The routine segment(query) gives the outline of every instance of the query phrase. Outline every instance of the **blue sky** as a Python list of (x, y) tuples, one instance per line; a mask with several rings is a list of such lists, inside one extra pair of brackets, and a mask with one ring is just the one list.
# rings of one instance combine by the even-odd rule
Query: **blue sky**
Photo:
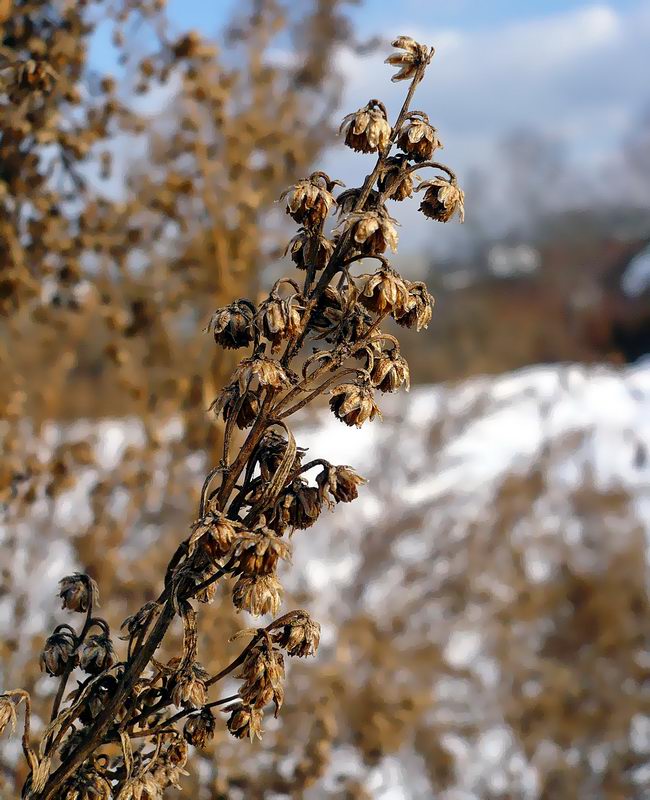
[[(650, 104), (650, 85), (647, 81), (650, 37), (650, 0), (366, 0), (349, 11), (361, 40), (376, 35), (386, 40), (403, 33), (436, 47), (436, 55), (424, 82), (418, 89), (416, 107), (427, 109), (445, 144), (444, 159), (458, 170), (461, 179), (469, 176), (476, 167), (499, 174), (503, 138), (515, 130), (531, 130), (557, 144), (568, 164), (564, 184), (549, 186), (549, 192), (565, 196), (604, 183), (602, 176), (620, 173), (621, 143)], [(389, 83), (390, 70), (383, 64), (386, 47), (364, 56), (345, 50), (338, 54), (338, 67), (347, 77), (340, 115), (361, 106), (371, 97), (381, 97), (392, 110), (400, 106), (403, 85)], [(168, 0), (169, 13), (179, 32), (193, 27), (207, 34), (216, 34), (237, 4), (234, 0)], [(367, 163), (336, 144), (324, 161), (334, 176), (345, 175), (348, 185), (361, 175)], [(90, 58), (100, 69), (111, 69), (109, 38), (104, 30), (96, 38)], [(415, 213), (409, 219), (421, 232), (422, 242), (428, 235)]]

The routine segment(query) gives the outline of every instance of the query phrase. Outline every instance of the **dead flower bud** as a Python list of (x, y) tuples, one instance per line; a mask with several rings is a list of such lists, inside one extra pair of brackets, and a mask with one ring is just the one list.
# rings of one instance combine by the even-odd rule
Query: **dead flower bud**
[(248, 612), (254, 616), (260, 616), (266, 614), (276, 614), (281, 606), (282, 587), (276, 576), (272, 575), (244, 575), (239, 578), (233, 587), (232, 594), (233, 603), (236, 608)]
[(395, 317), (396, 321), (400, 326), (408, 328), (415, 328), (417, 332), (424, 328), (427, 328), (432, 316), (432, 312), (434, 303), (434, 299), (423, 282), (407, 283), (408, 299), (405, 312)]
[(311, 267), (318, 271), (322, 270), (327, 264), (334, 250), (334, 243), (319, 233), (313, 233), (302, 227), (297, 235), (291, 239), (285, 251), (285, 255), (288, 253), (298, 269), (305, 270)]
[(346, 232), (350, 232), (352, 239), (361, 253), (368, 255), (375, 255), (382, 254), (388, 246), (395, 253), (397, 249), (398, 236), (394, 221), (387, 213), (378, 211), (363, 211), (361, 212), (353, 212), (340, 223)]
[(192, 526), (192, 532), (188, 542), (188, 556), (192, 555), (199, 547), (211, 560), (215, 561), (227, 555), (231, 548), (236, 536), (236, 531), (233, 523), (224, 516), (221, 512), (209, 509), (202, 518), (196, 521)]
[(272, 634), (273, 641), (279, 646), (285, 649), (288, 655), (292, 656), (303, 657), (315, 655), (320, 641), (321, 629), (319, 623), (313, 621), (308, 613), (304, 611), (295, 611), (284, 625)]
[(324, 221), (335, 201), (330, 189), (333, 185), (323, 173), (316, 172), (306, 179), (301, 180), (282, 193), (280, 199), (287, 199), (286, 212), (297, 222), (304, 225), (308, 228), (316, 228)]
[(370, 153), (384, 150), (389, 144), (391, 133), (391, 127), (388, 122), (386, 109), (378, 100), (370, 100), (366, 106), (345, 116), (339, 130), (340, 135), (345, 131), (345, 144), (357, 152)]
[(76, 642), (75, 637), (69, 630), (61, 630), (55, 632), (47, 638), (46, 642), (40, 657), (40, 661), (41, 669), (51, 676), (57, 677), (62, 675), (70, 659), (72, 658), (76, 648)]
[(328, 500), (327, 495), (331, 495), (336, 502), (350, 502), (358, 497), (358, 491), (357, 487), (366, 483), (366, 480), (360, 476), (350, 467), (344, 465), (334, 466), (331, 465), (320, 472), (316, 479), (321, 497), (323, 501)]
[(239, 739), (248, 738), (253, 741), (255, 737), (262, 739), (262, 730), (263, 712), (257, 708), (245, 706), (240, 704), (232, 709), (231, 714), (227, 722), (227, 727), (230, 733), (235, 737)]
[(206, 704), (207, 692), (206, 682), (209, 677), (209, 673), (197, 662), (195, 662), (174, 675), (172, 679), (172, 702), (178, 707), (193, 707), (198, 708)]
[(410, 387), (410, 374), (408, 364), (396, 348), (394, 348), (388, 352), (384, 351), (374, 359), (374, 364), (371, 374), (371, 381), (381, 392), (393, 392), (404, 385), (407, 391)]
[(461, 222), (464, 222), (464, 193), (456, 184), (454, 180), (439, 177), (423, 182), (415, 191), (426, 190), (419, 208), (422, 213), (429, 218), (446, 223), (457, 213)]
[(16, 729), (17, 720), (16, 709), (16, 705), (12, 698), (8, 695), (4, 694), (0, 696), (0, 736), (9, 724), (12, 734)]
[(211, 405), (210, 408), (217, 416), (221, 413), (226, 423), (236, 413), (235, 423), (240, 430), (250, 427), (256, 419), (259, 412), (259, 400), (255, 392), (251, 390), (246, 390), (243, 395), (240, 395), (238, 383), (235, 383), (225, 387)]
[(237, 380), (240, 394), (243, 394), (249, 386), (256, 378), (261, 386), (268, 386), (279, 389), (287, 387), (290, 382), (287, 374), (279, 362), (273, 360), (263, 356), (254, 356), (254, 357), (242, 360), (237, 368), (235, 372), (235, 379)]
[(284, 697), (283, 681), (285, 675), (283, 655), (274, 648), (269, 640), (263, 640), (251, 648), (244, 661), (241, 670), (235, 677), (244, 681), (239, 691), (242, 701), (245, 705), (260, 709), (272, 702), (275, 704), (275, 714), (276, 718), (282, 705)]
[(262, 575), (269, 575), (275, 571), (279, 559), (289, 561), (291, 556), (291, 549), (289, 544), (267, 529), (263, 529), (259, 532), (242, 533), (237, 539), (235, 544), (234, 553), (238, 560), (237, 571), (249, 576)]
[(401, 132), (397, 142), (398, 147), (416, 161), (424, 161), (430, 159), (435, 151), (444, 147), (438, 137), (436, 129), (430, 123), (427, 115), (421, 112), (416, 112), (409, 117), (409, 122)]
[(255, 308), (251, 302), (244, 298), (227, 306), (218, 309), (213, 313), (207, 328), (208, 332), (212, 331), (216, 343), (226, 349), (235, 349), (248, 346), (252, 341), (254, 336), (253, 325), (252, 325)]
[(96, 676), (114, 664), (114, 651), (110, 639), (106, 633), (100, 633), (88, 637), (83, 644), (80, 652), (79, 663), (80, 667), (86, 672)]
[(402, 277), (390, 268), (383, 267), (375, 273), (368, 276), (360, 291), (359, 300), (369, 311), (378, 314), (392, 313), (396, 317), (404, 313), (408, 304), (408, 290)]
[(338, 385), (331, 391), (330, 408), (339, 419), (349, 426), (361, 427), (365, 421), (374, 419), (378, 414), (381, 418), (380, 411), (374, 400), (372, 388), (366, 384), (359, 386), (349, 383)]
[(62, 608), (82, 613), (86, 612), (91, 604), (94, 606), (98, 606), (98, 587), (94, 580), (84, 574), (76, 573), (72, 575), (64, 577), (59, 583), (59, 595), (62, 599)]
[(199, 713), (189, 717), (185, 723), (183, 730), (183, 736), (188, 743), (196, 747), (204, 748), (209, 741), (213, 739), (216, 726), (214, 715), (208, 707), (203, 707)]
[(412, 174), (407, 172), (403, 174), (402, 169), (405, 159), (406, 158), (397, 156), (387, 159), (379, 175), (378, 184), (380, 191), (384, 192), (388, 192), (387, 197), (395, 201), (402, 201), (412, 196), (414, 189), (414, 184)]
[(395, 82), (414, 78), (419, 67), (428, 65), (434, 53), (434, 49), (418, 43), (411, 38), (406, 36), (400, 36), (391, 43), (393, 47), (403, 50), (405, 52), (399, 53), (395, 53), (389, 56), (384, 63), (399, 68), (398, 72), (392, 76), (391, 81)]

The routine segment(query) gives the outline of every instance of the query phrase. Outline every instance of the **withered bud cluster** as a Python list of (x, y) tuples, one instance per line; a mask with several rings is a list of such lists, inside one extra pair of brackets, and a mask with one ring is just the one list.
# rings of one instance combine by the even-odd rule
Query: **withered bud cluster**
[[(161, 594), (123, 621), (122, 634), (129, 646), (125, 657), (116, 654), (107, 623), (93, 615), (98, 603), (97, 585), (89, 576), (78, 573), (62, 579), (59, 593), (65, 609), (87, 614), (80, 634), (62, 624), (47, 638), (41, 657), (42, 670), (61, 681), (41, 752), (48, 752), (55, 737), (62, 766), (54, 773), (32, 753), (29, 785), (45, 792), (44, 799), (117, 796), (120, 800), (157, 800), (183, 776), (188, 744), (203, 748), (215, 737), (217, 723), (211, 708), (223, 703), (229, 732), (237, 738), (261, 738), (264, 709), (272, 705), (277, 717), (285, 698), (285, 656), (301, 658), (317, 654), (321, 629), (305, 610), (291, 611), (261, 627), (240, 632), (251, 640), (238, 657), (212, 677), (198, 661), (199, 619), (195, 602), (210, 603), (217, 595), (217, 582), (229, 578), (233, 607), (257, 617), (279, 614), (283, 596), (281, 573), (291, 558), (290, 536), (313, 526), (324, 509), (355, 500), (364, 481), (351, 466), (333, 465), (321, 458), (308, 461), (286, 420), (318, 398), (329, 397), (330, 411), (346, 425), (359, 427), (381, 415), (377, 394), (410, 387), (410, 373), (396, 337), (380, 329), (387, 317), (417, 332), (429, 325), (434, 301), (423, 283), (406, 280), (384, 255), (398, 249), (397, 221), (390, 215), (387, 203), (407, 200), (415, 191), (425, 190), (420, 208), (427, 217), (444, 222), (463, 213), (463, 194), (449, 168), (429, 160), (442, 145), (426, 114), (404, 107), (392, 125), (384, 104), (375, 99), (343, 119), (341, 130), (346, 145), (359, 153), (375, 153), (376, 163), (362, 185), (334, 194), (342, 183), (317, 170), (281, 194), (287, 215), (301, 227), (285, 250), (299, 271), (297, 278), (281, 278), (258, 303), (242, 298), (214, 311), (207, 328), (221, 349), (247, 349), (211, 408), (224, 422), (222, 457), (203, 481), (197, 517), (169, 561)], [(433, 54), (433, 49), (399, 36), (388, 62), (399, 69), (393, 80), (410, 80), (414, 90)], [(156, 660), (157, 650), (174, 619), (182, 621), (182, 650), (164, 665)], [(232, 673), (241, 682), (237, 696), (220, 701), (209, 697), (213, 686)], [(0, 695), (0, 728), (15, 724), (18, 695)], [(23, 78), (47, 89), (47, 75), (30, 66)], [(77, 665), (88, 675), (66, 696), (67, 681)], [(106, 743), (121, 746), (122, 756), (95, 755)], [(435, 170), (435, 176), (415, 186), (421, 170)], [(177, 44), (189, 52), (200, 45), (188, 39)], [(333, 232), (327, 220), (334, 210), (340, 218)], [(359, 268), (361, 262), (376, 262), (369, 272)]]

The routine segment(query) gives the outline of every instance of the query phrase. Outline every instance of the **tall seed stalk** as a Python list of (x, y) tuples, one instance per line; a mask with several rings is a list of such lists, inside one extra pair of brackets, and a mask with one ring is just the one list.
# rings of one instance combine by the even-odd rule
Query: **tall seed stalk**
[[(126, 657), (118, 661), (108, 624), (96, 614), (98, 589), (88, 575), (75, 574), (61, 580), (63, 607), (86, 615), (79, 634), (68, 624), (59, 625), (47, 640), (41, 658), (42, 669), (60, 680), (49, 724), (35, 749), (29, 735), (29, 696), (18, 690), (0, 697), (0, 726), (16, 722), (16, 708), (25, 701), (23, 749), (31, 772), (22, 792), (26, 798), (117, 798), (127, 800), (159, 797), (184, 774), (188, 743), (201, 747), (215, 734), (217, 706), (228, 712), (227, 729), (238, 738), (261, 736), (264, 710), (273, 704), (276, 717), (284, 700), (284, 655), (302, 657), (316, 653), (321, 628), (304, 609), (287, 612), (265, 626), (243, 630), (236, 636), (249, 639), (238, 658), (212, 676), (197, 661), (197, 613), (192, 601), (211, 602), (220, 579), (233, 577), (232, 599), (236, 608), (256, 616), (279, 613), (282, 594), (277, 567), (292, 556), (288, 535), (313, 525), (324, 507), (354, 500), (364, 480), (350, 467), (316, 459), (306, 462), (286, 419), (327, 393), (332, 413), (346, 425), (359, 427), (380, 414), (374, 394), (409, 387), (409, 370), (396, 337), (380, 329), (389, 316), (401, 326), (421, 330), (431, 319), (433, 300), (422, 283), (407, 281), (391, 265), (384, 252), (397, 249), (397, 231), (385, 205), (425, 190), (420, 209), (427, 217), (446, 222), (457, 212), (462, 218), (464, 198), (451, 169), (430, 159), (441, 142), (424, 112), (410, 110), (411, 100), (435, 51), (401, 36), (387, 62), (399, 68), (393, 79), (410, 81), (402, 109), (391, 127), (384, 104), (375, 99), (344, 119), (341, 129), (347, 145), (358, 152), (378, 154), (375, 165), (360, 187), (332, 194), (339, 182), (317, 171), (284, 192), (287, 213), (302, 227), (286, 248), (304, 279), (281, 278), (259, 306), (244, 298), (216, 311), (208, 326), (219, 346), (229, 349), (251, 348), (211, 407), (226, 423), (221, 461), (205, 477), (196, 521), (169, 561), (160, 595), (126, 620), (122, 626), (128, 646)], [(163, 665), (153, 656), (177, 616), (183, 624), (183, 651)], [(234, 672), (242, 682), (237, 695), (211, 700), (211, 688)], [(376, 272), (357, 275), (353, 272), (365, 258), (380, 262)], [(77, 666), (87, 675), (67, 697), (69, 678)], [(234, 428), (249, 431), (240, 448), (234, 452)], [(436, 176), (415, 186), (417, 171), (435, 169)], [(332, 232), (325, 227), (332, 208), (341, 218)], [(114, 743), (120, 746), (117, 757), (101, 751)]]

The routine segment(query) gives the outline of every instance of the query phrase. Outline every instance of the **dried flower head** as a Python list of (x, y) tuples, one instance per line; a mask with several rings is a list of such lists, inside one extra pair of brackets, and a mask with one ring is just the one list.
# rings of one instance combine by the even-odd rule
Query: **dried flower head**
[(371, 378), (373, 385), (383, 392), (393, 392), (404, 386), (408, 392), (410, 385), (410, 374), (408, 365), (406, 361), (402, 356), (397, 348), (392, 348), (391, 350), (382, 352), (374, 357)]
[(273, 525), (282, 532), (286, 527), (303, 530), (312, 526), (320, 515), (322, 502), (317, 488), (309, 486), (305, 480), (299, 478), (294, 480), (291, 484), (279, 497), (274, 510)]
[(260, 409), (259, 399), (256, 393), (250, 389), (241, 394), (238, 383), (233, 383), (225, 387), (209, 407), (217, 416), (221, 413), (225, 422), (234, 417), (236, 426), (242, 430), (252, 425), (258, 414)]
[(261, 709), (270, 703), (274, 703), (276, 717), (282, 705), (284, 697), (283, 681), (285, 676), (284, 661), (282, 654), (274, 648), (270, 639), (265, 638), (253, 646), (247, 653), (240, 672), (235, 676), (244, 681), (239, 691), (243, 703), (247, 706)]
[(346, 232), (350, 232), (352, 240), (359, 252), (368, 255), (376, 255), (384, 253), (388, 246), (395, 253), (397, 249), (398, 236), (394, 220), (384, 211), (361, 211), (352, 213), (340, 223)]
[(418, 43), (408, 36), (400, 36), (391, 43), (393, 47), (403, 50), (402, 53), (393, 53), (383, 62), (399, 68), (397, 73), (392, 76), (392, 82), (397, 82), (403, 80), (409, 80), (415, 77), (417, 70), (428, 65), (435, 52), (434, 49)]
[(97, 606), (99, 597), (97, 584), (89, 576), (79, 573), (72, 574), (74, 575), (64, 577), (59, 583), (59, 595), (62, 599), (62, 608), (82, 613), (87, 612), (90, 605)]
[(417, 331), (427, 328), (432, 316), (433, 308), (435, 300), (431, 294), (429, 293), (425, 284), (421, 282), (407, 282), (408, 295), (408, 300), (405, 312), (395, 317), (397, 324), (407, 328), (413, 328)]
[(404, 313), (408, 304), (408, 291), (405, 283), (401, 276), (393, 270), (383, 266), (380, 270), (368, 276), (362, 286), (359, 297), (360, 302), (370, 311), (376, 314), (392, 313), (396, 318)]
[(336, 466), (330, 465), (317, 475), (316, 479), (321, 497), (323, 503), (328, 499), (328, 495), (332, 497), (335, 502), (350, 502), (358, 497), (358, 486), (363, 485), (367, 481), (357, 474), (352, 468), (345, 465)]
[(436, 130), (429, 122), (428, 116), (420, 111), (410, 115), (409, 122), (400, 134), (397, 144), (407, 155), (417, 161), (424, 161), (429, 160), (437, 149), (442, 149), (443, 145), (439, 139)]
[(372, 420), (377, 416), (381, 417), (380, 411), (374, 400), (372, 388), (366, 384), (359, 385), (348, 383), (340, 385), (331, 391), (330, 408), (337, 417), (347, 425), (360, 427), (368, 420)]
[(12, 733), (15, 732), (17, 722), (16, 705), (12, 697), (6, 694), (2, 694), (0, 697), (0, 736), (9, 724)]
[(235, 584), (232, 591), (232, 598), (234, 606), (238, 609), (246, 611), (255, 616), (259, 616), (267, 614), (276, 614), (281, 606), (282, 587), (276, 576), (272, 575), (242, 575)]
[(387, 159), (380, 171), (378, 179), (378, 186), (381, 192), (385, 193), (388, 198), (397, 201), (402, 201), (412, 196), (414, 189), (414, 184), (412, 174), (404, 169), (405, 157), (396, 156)]
[(188, 543), (188, 552), (190, 556), (199, 548), (207, 555), (210, 560), (215, 561), (228, 554), (231, 549), (236, 537), (236, 530), (234, 524), (223, 514), (215, 509), (208, 509), (202, 518), (196, 521), (192, 526), (192, 531)]
[(392, 132), (385, 106), (379, 101), (374, 99), (369, 101), (367, 105), (356, 111), (345, 116), (340, 126), (339, 133), (345, 133), (345, 142), (347, 146), (358, 152), (368, 153), (382, 151), (388, 146)]
[(183, 730), (183, 736), (188, 743), (196, 747), (205, 748), (206, 744), (213, 739), (216, 726), (214, 715), (208, 707), (203, 707), (198, 714), (190, 715), (185, 723)]
[(312, 619), (308, 612), (301, 610), (288, 613), (285, 617), (285, 623), (280, 628), (273, 631), (272, 638), (277, 645), (285, 649), (289, 656), (305, 657), (316, 654), (320, 640), (321, 626)]
[(285, 255), (288, 253), (298, 269), (305, 270), (309, 268), (319, 271), (326, 266), (334, 250), (335, 243), (327, 238), (320, 232), (311, 231), (302, 227), (299, 232), (291, 239), (285, 251)]
[(234, 555), (237, 559), (237, 570), (248, 576), (263, 575), (269, 575), (275, 571), (279, 559), (289, 561), (291, 556), (291, 549), (289, 544), (280, 538), (267, 528), (263, 528), (258, 531), (239, 534), (235, 543)]
[(174, 674), (171, 681), (172, 701), (177, 707), (198, 708), (206, 704), (207, 692), (206, 682), (210, 675), (197, 661), (193, 663)]
[(113, 665), (115, 655), (111, 641), (109, 637), (106, 633), (102, 633), (89, 636), (83, 643), (79, 657), (79, 666), (86, 672), (93, 675), (97, 675)]
[(73, 656), (76, 649), (76, 638), (70, 630), (66, 629), (59, 629), (47, 638), (40, 659), (41, 669), (51, 676), (58, 676), (62, 675), (69, 661)]
[(249, 738), (252, 742), (256, 737), (262, 739), (262, 729), (263, 713), (260, 709), (241, 704), (232, 708), (230, 717), (227, 722), (227, 727), (230, 733), (235, 737), (240, 739), (245, 738)]
[(63, 790), (63, 800), (112, 800), (113, 795), (110, 783), (94, 764), (84, 764), (71, 780), (67, 782)]
[(464, 222), (464, 193), (457, 185), (455, 180), (438, 177), (421, 183), (416, 192), (425, 189), (425, 193), (419, 208), (425, 216), (446, 223), (457, 213), (460, 221)]
[(244, 393), (256, 379), (260, 386), (267, 386), (278, 389), (286, 388), (290, 383), (287, 374), (280, 363), (264, 356), (254, 356), (241, 361), (235, 372), (235, 377), (238, 383), (240, 395)]
[[(279, 468), (285, 456), (288, 445), (286, 438), (272, 430), (265, 433), (260, 442), (256, 456), (263, 481), (268, 481), (273, 477)], [(306, 451), (298, 447), (296, 453), (292, 467), (292, 471), (300, 468), (302, 457)]]
[(248, 346), (253, 340), (254, 335), (253, 324), (253, 319), (255, 312), (255, 307), (251, 302), (245, 299), (240, 300), (218, 309), (214, 312), (208, 324), (207, 331), (213, 331), (215, 342), (225, 349), (235, 349)]
[(286, 213), (291, 216), (294, 220), (308, 228), (318, 228), (325, 219), (335, 201), (331, 191), (335, 183), (330, 180), (328, 176), (321, 172), (314, 172), (309, 178), (301, 180), (291, 187), (283, 192), (280, 199), (287, 198)]

